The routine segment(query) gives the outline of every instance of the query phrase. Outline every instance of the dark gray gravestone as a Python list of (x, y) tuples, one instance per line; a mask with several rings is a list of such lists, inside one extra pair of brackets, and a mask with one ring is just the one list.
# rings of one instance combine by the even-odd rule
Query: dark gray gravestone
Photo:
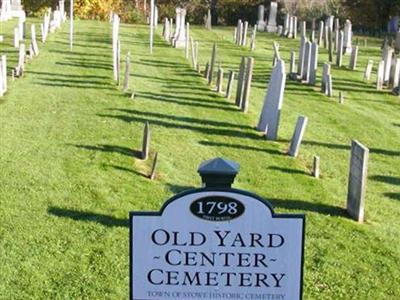
[(209, 70), (209, 62), (207, 62), (205, 66), (204, 74), (204, 78), (208, 78)]
[(254, 59), (255, 58), (250, 57), (248, 58), (247, 59), (247, 63), (245, 80), (243, 96), (240, 107), (242, 111), (246, 113), (248, 111), (249, 101), (250, 96), (252, 79), (253, 75)]
[(357, 66), (357, 64), (359, 48), (358, 46), (353, 46), (350, 60), (350, 64), (349, 66), (351, 70), (356, 70)]
[(223, 68), (219, 67), (218, 71), (216, 87), (216, 91), (219, 93), (223, 92), (222, 91), (223, 81), (224, 76), (224, 72)]
[(158, 151), (155, 155), (152, 168), (150, 176), (149, 175), (150, 180), (154, 180), (156, 176), (156, 172), (158, 164)]
[(147, 160), (149, 156), (150, 149), (151, 135), (150, 129), (149, 122), (146, 122), (144, 128), (143, 135), (142, 154), (142, 158), (143, 160)]
[(355, 220), (361, 223), (364, 221), (364, 216), (365, 196), (367, 177), (368, 163), (369, 153), (369, 149), (354, 139), (352, 142), (351, 151), (350, 169), (349, 176), (348, 188), (347, 205), (347, 210), (350, 216)]
[(297, 157), (305, 131), (308, 122), (308, 118), (306, 117), (300, 116), (297, 121), (294, 133), (293, 134), (288, 153), (288, 155), (293, 157)]
[(208, 77), (208, 84), (211, 84), (213, 79), (213, 74), (216, 61), (217, 50), (217, 46), (216, 43), (214, 43), (212, 51), (210, 67)]
[(225, 97), (229, 99), (231, 96), (233, 83), (234, 81), (235, 75), (234, 71), (230, 71), (228, 79), (227, 87)]

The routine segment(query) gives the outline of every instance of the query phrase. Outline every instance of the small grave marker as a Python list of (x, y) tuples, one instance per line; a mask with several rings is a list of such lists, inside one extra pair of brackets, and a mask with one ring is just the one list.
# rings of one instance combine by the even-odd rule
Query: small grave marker
[(296, 125), (289, 148), (288, 155), (293, 157), (297, 157), (306, 128), (308, 122), (308, 118), (306, 117), (300, 116), (297, 121)]

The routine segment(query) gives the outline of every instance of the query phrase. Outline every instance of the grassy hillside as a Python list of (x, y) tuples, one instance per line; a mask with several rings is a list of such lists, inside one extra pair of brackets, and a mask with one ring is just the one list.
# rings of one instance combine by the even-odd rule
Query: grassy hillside
[[(173, 49), (162, 40), (159, 28), (153, 55), (148, 52), (148, 30), (144, 26), (122, 25), (121, 32), (123, 57), (129, 50), (132, 55), (131, 86), (137, 97), (133, 100), (112, 81), (111, 35), (110, 23), (77, 21), (74, 52), (69, 51), (68, 26), (50, 36), (45, 46), (40, 43), (40, 55), (27, 65), (25, 77), (10, 83), (9, 91), (0, 101), (0, 299), (127, 299), (129, 286), (128, 233), (127, 213), (132, 210), (158, 210), (164, 201), (177, 192), (200, 185), (197, 167), (204, 160), (221, 156), (237, 161), (242, 167), (234, 187), (252, 191), (270, 201), (278, 212), (305, 213), (307, 217), (304, 292), (304, 299), (400, 299), (400, 223), (400, 99), (385, 92), (377, 92), (373, 84), (362, 81), (364, 67), (368, 59), (374, 59), (376, 68), (380, 55), (380, 41), (369, 39), (367, 47), (361, 45), (358, 71), (333, 67), (334, 93), (345, 92), (345, 105), (338, 104), (337, 97), (328, 98), (319, 92), (319, 87), (311, 87), (287, 81), (278, 142), (267, 141), (255, 130), (272, 67), (272, 44), (274, 40), (280, 43), (282, 56), (288, 67), (290, 51), (299, 49), (299, 40), (282, 39), (270, 34), (258, 34), (256, 52), (232, 44), (232, 28), (217, 28), (210, 32), (195, 26), (192, 35), (200, 44), (200, 61), (202, 66), (209, 60), (213, 41), (218, 43), (218, 63), (226, 70), (238, 70), (241, 56), (246, 55), (256, 58), (249, 113), (243, 115), (234, 105), (233, 99), (228, 100), (217, 94), (191, 67), (182, 50)], [(366, 223), (362, 226), (349, 219), (344, 210), (346, 198), (351, 139), (357, 139), (371, 150), (366, 203)], [(152, 132), (152, 156), (159, 151), (159, 172), (156, 182), (146, 179), (152, 162), (138, 160), (144, 121), (149, 121)], [(309, 116), (309, 123), (299, 157), (295, 160), (285, 155), (298, 115)], [(12, 22), (6, 22), (1, 29), (6, 35), (4, 43), (0, 45), (1, 52), (9, 54), (9, 67), (16, 64), (16, 51), (12, 47)], [(321, 157), (322, 178), (317, 180), (309, 176), (314, 154)], [(321, 49), (320, 66), (327, 58), (327, 51)], [(344, 59), (346, 67), (349, 56)]]

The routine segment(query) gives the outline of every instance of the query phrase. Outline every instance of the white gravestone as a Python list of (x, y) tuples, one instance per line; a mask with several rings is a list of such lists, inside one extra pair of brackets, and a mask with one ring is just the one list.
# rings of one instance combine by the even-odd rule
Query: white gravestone
[(277, 23), (276, 21), (278, 8), (278, 4), (275, 2), (271, 2), (270, 6), (270, 10), (268, 22), (267, 29), (268, 32), (277, 32)]
[(269, 140), (276, 140), (278, 136), (278, 132), (280, 119), (280, 114), (282, 107), (286, 80), (285, 65), (284, 60), (278, 60), (278, 61), (272, 72), (271, 78), (268, 87), (260, 117), (257, 128), (257, 130), (266, 133), (266, 138)]
[(34, 55), (36, 56), (39, 55), (39, 50), (36, 37), (36, 29), (34, 24), (32, 24), (31, 27), (31, 43)]
[(350, 54), (352, 50), (352, 34), (353, 36), (352, 29), (352, 23), (348, 20), (346, 20), (344, 31), (344, 37), (343, 52), (346, 54)]
[(173, 42), (173, 46), (176, 48), (184, 48), (186, 43), (186, 25), (185, 27), (186, 21), (185, 23), (186, 17), (186, 9), (181, 8), (177, 8), (176, 11), (176, 17), (177, 15), (176, 22), (176, 29), (174, 38)]
[(348, 187), (347, 206), (347, 210), (350, 216), (355, 220), (361, 223), (364, 221), (365, 194), (366, 188), (368, 167), (369, 149), (354, 139), (352, 142), (351, 151), (350, 167)]
[(264, 31), (266, 30), (265, 13), (265, 9), (264, 5), (259, 5), (258, 8), (258, 16), (257, 27), (259, 31)]
[(364, 80), (365, 80), (369, 81), (371, 76), (373, 65), (374, 64), (373, 60), (368, 60), (368, 61), (364, 74)]
[(353, 47), (350, 59), (350, 64), (349, 66), (351, 70), (356, 70), (357, 66), (357, 64), (359, 48), (358, 46), (353, 46)]
[(383, 60), (379, 63), (378, 67), (377, 74), (376, 86), (377, 90), (382, 90), (383, 86), (384, 78), (384, 71), (385, 63)]
[(312, 45), (311, 52), (310, 72), (309, 79), (309, 84), (311, 85), (315, 85), (316, 83), (316, 81), (318, 66), (319, 46), (315, 41)]

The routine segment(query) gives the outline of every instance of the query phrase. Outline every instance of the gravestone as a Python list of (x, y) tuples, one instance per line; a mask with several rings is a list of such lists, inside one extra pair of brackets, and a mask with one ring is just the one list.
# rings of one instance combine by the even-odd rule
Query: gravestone
[(290, 20), (290, 16), (289, 14), (285, 14), (284, 21), (283, 32), (283, 36), (286, 36), (287, 38), (289, 31)]
[(326, 50), (328, 48), (329, 34), (329, 25), (328, 27), (325, 23), (324, 34), (323, 45)]
[(339, 94), (339, 104), (344, 104), (345, 99), (344, 101), (344, 95), (342, 91), (340, 91)]
[(39, 50), (36, 37), (36, 31), (35, 26), (33, 23), (31, 26), (31, 44), (33, 51), (33, 52), (35, 56), (39, 55)]
[(384, 68), (384, 72), (383, 83), (386, 84), (389, 82), (390, 76), (390, 71), (392, 63), (393, 52), (394, 52), (393, 48), (389, 47), (385, 47), (383, 52)]
[(198, 61), (197, 56), (198, 42), (195, 42), (193, 38), (194, 37), (190, 37), (191, 50), (192, 64), (193, 68), (196, 68)]
[(18, 60), (18, 64), (15, 70), (15, 74), (17, 77), (21, 77), (23, 75), (25, 68), (25, 61), (26, 51), (26, 47), (24, 43), (21, 43), (19, 46), (19, 53)]
[(149, 122), (146, 122), (144, 128), (143, 135), (142, 154), (142, 160), (147, 160), (149, 156), (150, 151), (151, 135)]
[(264, 31), (266, 30), (265, 13), (265, 9), (264, 5), (259, 5), (258, 8), (258, 16), (257, 27), (258, 31)]
[(373, 60), (368, 60), (368, 61), (364, 74), (364, 80), (365, 80), (369, 81), (371, 76), (373, 65), (374, 64)]
[(329, 63), (325, 63), (323, 67), (322, 79), (321, 84), (321, 92), (325, 94), (327, 94), (327, 85), (328, 75), (332, 74), (331, 73), (331, 65)]
[(319, 24), (318, 39), (318, 45), (321, 46), (322, 46), (323, 39), (324, 29), (324, 21), (320, 21)]
[(399, 86), (400, 65), (400, 59), (398, 58), (394, 59), (393, 58), (393, 62), (392, 66), (390, 79), (389, 84), (390, 88), (394, 89), (395, 88)]
[(304, 61), (303, 72), (301, 75), (301, 80), (305, 83), (309, 83), (310, 70), (311, 62), (311, 51), (312, 46), (311, 42), (307, 41), (305, 45), (304, 57)]
[(250, 47), (250, 51), (254, 51), (256, 47), (256, 37), (257, 29), (257, 25), (255, 25), (253, 29), (253, 30), (251, 38)]
[(117, 77), (117, 84), (119, 87), (120, 83), (120, 78), (121, 62), (121, 44), (119, 39), (118, 38), (117, 45), (117, 63), (116, 67)]
[(352, 140), (351, 151), (350, 167), (348, 187), (347, 204), (347, 211), (352, 218), (358, 222), (363, 223), (364, 219), (365, 196), (367, 180), (369, 149), (356, 140)]
[(19, 28), (17, 27), (15, 27), (14, 30), (14, 47), (18, 49), (19, 48), (20, 40)]
[(339, 68), (340, 67), (342, 66), (343, 58), (343, 48), (344, 36), (343, 31), (340, 31), (339, 36), (339, 41), (337, 54), (336, 59), (336, 64)]
[(273, 33), (277, 32), (277, 23), (276, 21), (278, 8), (278, 4), (276, 2), (272, 2), (272, 0), (270, 6), (270, 11), (268, 20), (267, 31), (269, 32), (273, 32)]
[(126, 57), (125, 66), (125, 73), (124, 80), (123, 91), (126, 92), (127, 92), (129, 88), (130, 70), (130, 52), (128, 52)]
[(333, 62), (333, 51), (332, 38), (333, 38), (332, 36), (333, 34), (331, 29), (329, 27), (328, 29), (328, 49), (329, 61), (332, 62)]
[(174, 37), (172, 43), (175, 48), (184, 48), (186, 44), (186, 20), (185, 22), (186, 16), (186, 9), (181, 8), (177, 7), (179, 8), (176, 8), (176, 27)]
[(206, 29), (211, 30), (212, 30), (212, 18), (211, 11), (209, 8), (207, 13), (205, 25)]
[(377, 72), (376, 89), (378, 90), (382, 90), (384, 81), (384, 74), (385, 60), (384, 62), (383, 60), (379, 63)]
[(120, 23), (120, 19), (118, 15), (113, 13), (112, 18), (112, 40), (113, 60), (113, 72), (114, 80), (117, 81), (118, 79), (118, 53), (119, 33)]
[(164, 19), (163, 36), (165, 41), (169, 41), (170, 35), (171, 35), (170, 30), (170, 23), (168, 18), (166, 18)]
[(357, 66), (358, 55), (359, 47), (357, 46), (353, 46), (353, 47), (350, 59), (350, 66), (349, 66), (351, 70), (356, 70)]
[(247, 41), (248, 25), (248, 21), (245, 21), (244, 24), (243, 31), (243, 35), (241, 39), (241, 43), (240, 46), (245, 46), (247, 45)]
[(330, 74), (326, 76), (326, 94), (328, 97), (332, 97), (333, 95), (333, 88), (332, 75)]
[(225, 97), (229, 99), (231, 96), (232, 91), (233, 83), (235, 76), (235, 75), (234, 71), (230, 71), (229, 73), (227, 86), (226, 91)]
[(301, 144), (306, 128), (308, 122), (308, 118), (303, 116), (299, 116), (296, 125), (289, 148), (288, 155), (293, 157), (297, 157), (298, 155)]
[(297, 37), (297, 26), (298, 20), (296, 16), (291, 17), (293, 18), (293, 39), (296, 39)]
[(189, 59), (189, 52), (190, 36), (190, 24), (188, 23), (186, 23), (186, 31), (185, 48), (185, 55), (186, 59)]
[(278, 60), (278, 61), (272, 72), (271, 78), (268, 87), (260, 117), (257, 127), (257, 130), (261, 132), (266, 133), (266, 138), (269, 140), (277, 140), (280, 119), (280, 115), (283, 103), (283, 97), (285, 88), (286, 78), (285, 68), (285, 64), (283, 60)]
[(6, 93), (8, 88), (7, 77), (7, 59), (6, 55), (1, 55), (1, 67), (0, 71), (2, 74), (3, 82), (2, 80), (2, 85), (4, 93)]
[(277, 33), (279, 37), (280, 36), (283, 35), (283, 26), (282, 25), (278, 25)]
[(224, 76), (224, 72), (223, 68), (219, 67), (218, 70), (217, 77), (216, 88), (216, 92), (220, 93), (222, 92), (223, 80)]
[(301, 37), (306, 37), (306, 21), (302, 21), (300, 24), (300, 33)]
[(316, 83), (317, 74), (318, 66), (319, 47), (316, 42), (314, 42), (311, 47), (311, 58), (310, 67), (309, 84), (314, 86)]
[(346, 20), (344, 29), (344, 33), (343, 52), (346, 54), (350, 54), (352, 50), (352, 34), (353, 36), (352, 29), (352, 23), (349, 21), (351, 20)]
[(300, 42), (299, 60), (298, 65), (298, 69), (297, 73), (299, 76), (301, 78), (304, 72), (305, 53), (305, 49), (307, 41), (307, 38), (303, 36), (302, 35)]
[(243, 97), (244, 90), (244, 86), (246, 67), (246, 58), (244, 57), (242, 57), (241, 62), (239, 69), (238, 79), (236, 93), (236, 98), (235, 102), (238, 107), (240, 107)]
[(208, 84), (211, 84), (213, 80), (213, 74), (215, 66), (216, 60), (217, 50), (217, 46), (215, 42), (213, 45), (213, 47), (211, 57), (211, 61), (208, 76)]
[(149, 178), (151, 179), (149, 180), (154, 180), (156, 176), (156, 172), (158, 164), (158, 152), (156, 152), (153, 162), (152, 168)]
[(289, 38), (293, 38), (294, 34), (294, 25), (293, 20), (294, 22), (293, 16), (290, 16), (289, 21), (289, 26), (288, 33), (287, 37)]
[(395, 49), (396, 53), (399, 53), (400, 51), (400, 31), (398, 31), (397, 33), (396, 31), (395, 44)]
[(297, 70), (296, 65), (296, 53), (293, 51), (291, 51), (290, 66), (289, 77), (293, 80), (295, 80), (297, 76), (296, 74)]
[(242, 112), (247, 113), (248, 111), (249, 102), (251, 89), (252, 78), (253, 76), (254, 58), (250, 57), (247, 58), (247, 63), (245, 77), (244, 84), (243, 99), (242, 99), (240, 107)]
[(273, 68), (276, 64), (277, 60), (281, 59), (280, 58), (279, 48), (279, 44), (277, 42), (273, 42), (274, 55), (273, 60)]
[(314, 156), (313, 159), (313, 169), (312, 174), (315, 178), (319, 178), (320, 176), (320, 157), (318, 156)]

